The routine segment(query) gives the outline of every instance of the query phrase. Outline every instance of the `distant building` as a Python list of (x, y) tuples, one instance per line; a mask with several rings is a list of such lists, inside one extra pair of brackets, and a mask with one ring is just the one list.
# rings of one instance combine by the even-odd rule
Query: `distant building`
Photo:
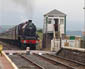
[(55, 9), (53, 10), (52, 11), (47, 13), (47, 14), (44, 15), (44, 19), (43, 32), (43, 46), (42, 44), (43, 48), (50, 48), (51, 46), (51, 41), (54, 37), (54, 33), (55, 31), (56, 39), (57, 39), (61, 37), (66, 34), (66, 14), (63, 13)]

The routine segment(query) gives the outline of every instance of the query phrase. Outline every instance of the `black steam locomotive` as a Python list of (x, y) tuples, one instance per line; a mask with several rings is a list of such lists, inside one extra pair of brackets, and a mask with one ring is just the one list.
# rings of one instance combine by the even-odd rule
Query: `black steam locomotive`
[(38, 35), (36, 33), (36, 27), (32, 22), (32, 20), (28, 20), (30, 21), (26, 21), (25, 23), (22, 23), (12, 28), (5, 32), (0, 34), (0, 39), (4, 39), (14, 41), (18, 43), (18, 47), (19, 46), (24, 49), (27, 47), (30, 47), (31, 51), (32, 50), (36, 49), (36, 45), (38, 42)]

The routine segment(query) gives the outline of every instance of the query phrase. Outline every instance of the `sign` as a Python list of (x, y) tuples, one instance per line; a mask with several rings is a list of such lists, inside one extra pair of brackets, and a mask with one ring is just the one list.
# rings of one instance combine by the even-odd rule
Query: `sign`
[(75, 40), (75, 36), (70, 36), (70, 40)]
[(83, 35), (85, 35), (85, 32), (82, 32)]

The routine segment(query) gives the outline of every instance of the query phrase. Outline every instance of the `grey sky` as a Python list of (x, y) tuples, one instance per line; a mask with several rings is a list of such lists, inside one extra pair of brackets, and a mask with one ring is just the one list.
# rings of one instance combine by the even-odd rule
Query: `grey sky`
[(32, 18), (34, 22), (37, 26), (38, 27), (43, 27), (43, 15), (48, 12), (54, 9), (60, 10), (62, 12), (66, 14), (67, 14), (67, 29), (70, 30), (82, 30), (83, 28), (83, 13), (84, 15), (83, 10), (84, 0), (0, 0), (0, 25), (14, 25), (19, 24), (19, 23), (24, 21), (30, 18)]

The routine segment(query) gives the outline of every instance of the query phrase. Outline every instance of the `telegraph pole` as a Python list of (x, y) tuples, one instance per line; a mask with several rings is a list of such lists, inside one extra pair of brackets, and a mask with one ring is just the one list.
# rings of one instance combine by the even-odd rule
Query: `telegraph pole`
[(84, 9), (83, 7), (84, 11), (84, 29), (83, 33), (84, 39), (85, 41), (85, 0), (84, 1)]
[(83, 38), (82, 47), (85, 48), (85, 0), (84, 1), (84, 9), (83, 7), (84, 11), (84, 26), (83, 35), (82, 40)]

